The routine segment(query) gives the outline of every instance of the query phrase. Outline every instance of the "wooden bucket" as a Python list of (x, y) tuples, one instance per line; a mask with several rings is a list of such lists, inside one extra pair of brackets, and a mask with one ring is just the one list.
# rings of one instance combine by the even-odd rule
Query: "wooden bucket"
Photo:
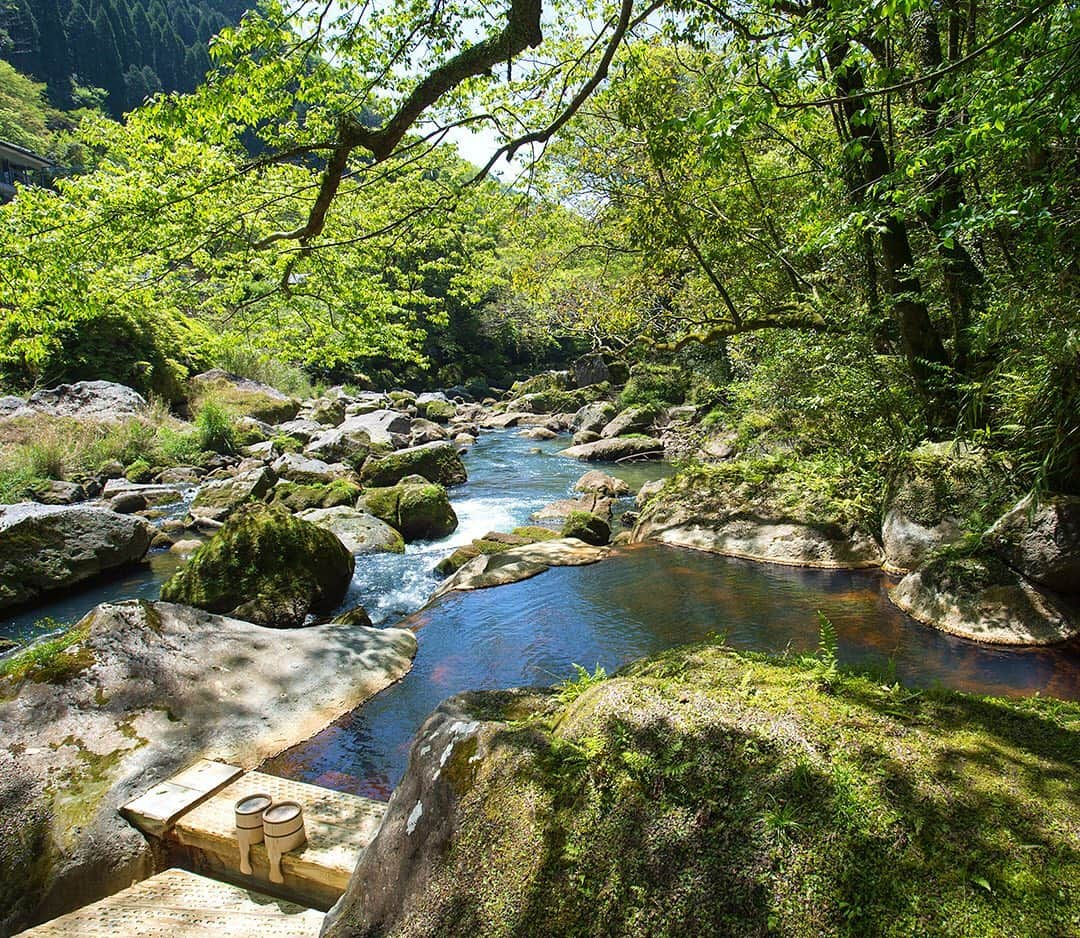
[(307, 841), (302, 808), (300, 804), (294, 801), (282, 801), (264, 810), (262, 814), (262, 821), (264, 836), (269, 862), (269, 877), (272, 882), (281, 884), (284, 880), (281, 868), (281, 858), (283, 854), (302, 845)]
[(250, 862), (250, 846), (264, 841), (263, 814), (272, 804), (272, 797), (265, 793), (258, 792), (246, 795), (237, 801), (234, 808), (241, 872), (247, 875), (253, 874)]

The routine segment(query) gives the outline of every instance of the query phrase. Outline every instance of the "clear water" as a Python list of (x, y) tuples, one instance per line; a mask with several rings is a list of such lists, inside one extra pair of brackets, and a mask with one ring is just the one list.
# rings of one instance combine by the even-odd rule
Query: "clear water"
[[(438, 580), (431, 571), (442, 556), (490, 530), (510, 530), (548, 502), (567, 496), (574, 481), (590, 466), (555, 455), (567, 440), (529, 441), (510, 431), (484, 434), (465, 458), (471, 481), (450, 492), (461, 525), (448, 539), (410, 544), (403, 555), (360, 556), (344, 607), (362, 602), (378, 625), (399, 623), (416, 631), (420, 647), (412, 670), (399, 682), (309, 740), (267, 763), (269, 772), (375, 797), (387, 797), (404, 771), (410, 739), (431, 710), (445, 697), (465, 690), (554, 683), (570, 675), (574, 663), (613, 670), (631, 659), (721, 633), (734, 647), (775, 652), (812, 650), (818, 641), (818, 609), (837, 625), (842, 662), (894, 669), (897, 679), (914, 686), (940, 685), (972, 692), (1007, 695), (1039, 693), (1080, 700), (1080, 644), (1045, 650), (995, 648), (952, 637), (909, 619), (889, 603), (884, 591), (888, 580), (879, 573), (818, 571), (759, 564), (657, 545), (640, 545), (619, 550), (612, 559), (587, 567), (554, 569), (522, 583), (482, 591), (452, 594), (424, 607)], [(157, 553), (144, 565), (115, 578), (92, 584), (19, 614), (0, 625), (0, 635), (30, 636), (41, 632), (35, 621), (46, 615), (64, 624), (75, 621), (100, 602), (136, 597), (153, 599), (179, 561), (169, 553)], [(633, 489), (672, 470), (659, 464), (639, 463), (602, 467), (626, 479)]]

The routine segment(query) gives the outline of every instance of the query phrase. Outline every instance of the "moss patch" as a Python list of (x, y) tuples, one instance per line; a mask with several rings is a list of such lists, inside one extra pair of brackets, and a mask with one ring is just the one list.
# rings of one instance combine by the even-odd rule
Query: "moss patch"
[(83, 644), (89, 636), (93, 621), (93, 616), (88, 616), (56, 637), (36, 642), (15, 655), (0, 661), (0, 677), (16, 684), (26, 680), (42, 683), (62, 683), (91, 666), (95, 660), (93, 652)]
[(307, 484), (285, 481), (279, 481), (272, 490), (272, 503), (281, 505), (293, 513), (316, 508), (327, 508), (345, 505), (354, 505), (361, 493), (360, 487), (344, 479), (337, 479), (332, 482)]

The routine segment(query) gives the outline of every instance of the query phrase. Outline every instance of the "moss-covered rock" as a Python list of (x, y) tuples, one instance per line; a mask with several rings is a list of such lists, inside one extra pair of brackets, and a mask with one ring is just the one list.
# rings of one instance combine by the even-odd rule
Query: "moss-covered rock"
[(610, 386), (605, 383), (572, 390), (547, 390), (526, 394), (511, 401), (507, 406), (509, 411), (537, 414), (577, 413), (583, 406), (605, 398), (610, 392)]
[(327, 484), (306, 484), (282, 480), (273, 487), (271, 499), (274, 504), (278, 504), (293, 512), (302, 512), (310, 509), (329, 508), (339, 506), (354, 505), (361, 494), (361, 488), (348, 480), (340, 479)]
[(368, 488), (364, 490), (358, 506), (400, 531), (406, 542), (422, 539), (435, 539), (447, 536), (457, 528), (458, 520), (443, 486), (433, 483), (405, 481), (394, 486)]
[(437, 422), (446, 422), (453, 418), (457, 413), (457, 408), (455, 404), (447, 400), (436, 399), (432, 399), (424, 402), (421, 409), (422, 414), (426, 419)]
[(1073, 933), (1080, 910), (1080, 811), (1075, 796), (1080, 705), (1052, 700), (986, 699), (946, 693), (920, 693), (857, 676), (825, 681), (817, 664), (744, 656), (714, 645), (682, 647), (638, 663), (606, 681), (587, 675), (554, 691), (495, 691), (462, 695), (442, 703), (414, 738), (408, 770), (394, 793), (375, 841), (363, 853), (346, 893), (325, 924), (324, 938), (459, 938), (636, 938), (691, 935), (700, 938), (956, 935), (1063, 935)]
[(362, 482), (366, 485), (377, 486), (393, 486), (409, 475), (419, 475), (430, 481), (446, 486), (464, 483), (468, 479), (465, 467), (454, 445), (445, 441), (437, 441), (399, 450), (379, 458), (370, 460), (364, 465), (361, 475)]
[(209, 398), (236, 417), (250, 417), (273, 424), (289, 421), (296, 417), (300, 406), (300, 402), (267, 385), (226, 372), (219, 368), (192, 377), (193, 396), (197, 399)]
[(271, 469), (264, 467), (248, 470), (231, 477), (210, 482), (201, 487), (192, 503), (190, 511), (192, 516), (197, 519), (208, 519), (214, 521), (223, 521), (239, 507), (250, 502), (261, 502), (270, 494), (277, 480)]
[(591, 512), (581, 511), (572, 511), (564, 523), (561, 533), (563, 537), (576, 538), (594, 546), (603, 546), (609, 542), (611, 533), (609, 524), (605, 519)]
[(637, 405), (649, 406), (659, 408), (684, 403), (687, 387), (686, 371), (678, 367), (649, 364), (637, 364), (631, 368), (629, 379), (619, 397), (620, 405), (625, 408)]
[(236, 617), (271, 627), (301, 626), (309, 613), (329, 611), (341, 601), (352, 578), (354, 557), (331, 531), (293, 516), (280, 507), (260, 505), (242, 507), (162, 586), (162, 599)]
[(568, 371), (548, 371), (514, 383), (511, 387), (508, 395), (511, 399), (530, 394), (553, 390), (560, 391), (567, 391), (574, 388), (574, 382), (573, 375)]
[(480, 555), (490, 555), (504, 552), (511, 548), (558, 538), (560, 534), (552, 529), (536, 526), (522, 526), (514, 529), (511, 533), (489, 532), (482, 538), (476, 539), (469, 544), (456, 549), (453, 553), (438, 563), (434, 569), (438, 575), (447, 576), (454, 573), (471, 560)]

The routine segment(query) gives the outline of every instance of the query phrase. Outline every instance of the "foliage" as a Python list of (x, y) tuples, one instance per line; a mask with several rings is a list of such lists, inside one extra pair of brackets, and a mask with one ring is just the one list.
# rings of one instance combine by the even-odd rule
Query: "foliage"
[(233, 453), (237, 450), (236, 431), (233, 418), (223, 407), (212, 398), (204, 399), (195, 417), (196, 438), (200, 449), (225, 454)]

